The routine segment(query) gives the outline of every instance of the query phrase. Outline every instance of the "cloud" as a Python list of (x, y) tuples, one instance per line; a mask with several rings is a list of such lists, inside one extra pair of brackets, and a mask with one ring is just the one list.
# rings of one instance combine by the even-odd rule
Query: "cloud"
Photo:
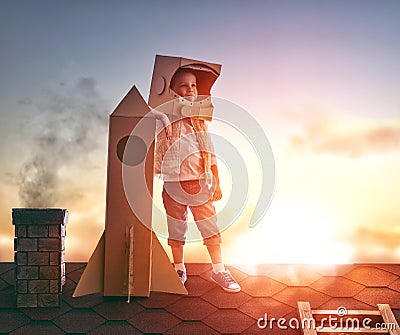
[(28, 105), (32, 104), (32, 100), (29, 98), (23, 98), (19, 100), (18, 99), (18, 104), (23, 105)]
[(353, 157), (358, 157), (370, 154), (380, 154), (400, 149), (400, 121), (395, 121), (378, 124), (361, 124), (347, 120), (342, 120), (343, 124), (335, 120), (324, 119), (313, 122), (305, 126), (301, 134), (293, 135), (290, 138), (290, 145), (292, 149), (302, 151), (310, 151), (316, 153), (325, 153)]
[(31, 134), (25, 138), (29, 143), (31, 155), (22, 165), (17, 178), (19, 185), (19, 195), (23, 206), (34, 207), (51, 207), (56, 205), (59, 201), (62, 193), (63, 198), (70, 187), (63, 179), (64, 176), (81, 169), (80, 173), (92, 169), (90, 157), (91, 152), (95, 152), (100, 147), (102, 142), (106, 137), (108, 112), (104, 101), (98, 92), (95, 80), (91, 78), (81, 78), (72, 85), (62, 84), (56, 91), (49, 90), (40, 102), (31, 102), (36, 107), (37, 115), (28, 121), (27, 126)]
[(398, 262), (399, 258), (400, 244), (400, 231), (393, 229), (383, 230), (385, 229), (361, 227), (347, 237), (348, 242), (352, 244), (354, 251), (353, 259), (357, 262), (359, 261), (366, 262)]

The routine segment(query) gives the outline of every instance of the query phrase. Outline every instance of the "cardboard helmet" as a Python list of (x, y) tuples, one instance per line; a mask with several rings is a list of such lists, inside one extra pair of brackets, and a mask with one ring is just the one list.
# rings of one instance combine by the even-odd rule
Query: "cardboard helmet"
[[(156, 55), (152, 79), (148, 104), (153, 108), (168, 115), (173, 115), (177, 117), (194, 117), (208, 120), (212, 120), (213, 106), (211, 102), (210, 92), (213, 85), (220, 74), (221, 70), (221, 65), (217, 64), (179, 57), (175, 57)], [(196, 101), (190, 101), (179, 96), (171, 88), (171, 80), (176, 72), (183, 69), (191, 72), (196, 76), (198, 95)]]

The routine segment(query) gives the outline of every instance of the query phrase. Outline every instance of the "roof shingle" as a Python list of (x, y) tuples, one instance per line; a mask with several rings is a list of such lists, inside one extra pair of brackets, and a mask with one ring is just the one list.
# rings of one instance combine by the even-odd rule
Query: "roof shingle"
[[(267, 330), (258, 328), (257, 320), (266, 314), (272, 318), (298, 318), (297, 301), (309, 301), (312, 308), (333, 309), (344, 306), (348, 309), (377, 309), (377, 303), (389, 303), (396, 318), (400, 318), (400, 264), (360, 264), (329, 266), (297, 265), (260, 265), (248, 267), (228, 267), (242, 287), (242, 293), (227, 293), (210, 281), (211, 266), (207, 264), (187, 264), (188, 278), (186, 284), (189, 294), (185, 296), (156, 292), (152, 292), (149, 298), (138, 297), (131, 299), (131, 303), (127, 305), (125, 297), (104, 297), (101, 293), (72, 299), (72, 294), (85, 267), (85, 263), (66, 263), (67, 280), (63, 288), (63, 301), (60, 308), (20, 309), (15, 308), (15, 296), (14, 292), (15, 268), (13, 263), (0, 263), (0, 333), (23, 334), (64, 333), (117, 334), (163, 333), (170, 334), (216, 334), (223, 333), (265, 334)], [(302, 334), (301, 330), (275, 328), (268, 330), (268, 334), (291, 335)], [(249, 268), (249, 273), (245, 272), (244, 268)]]

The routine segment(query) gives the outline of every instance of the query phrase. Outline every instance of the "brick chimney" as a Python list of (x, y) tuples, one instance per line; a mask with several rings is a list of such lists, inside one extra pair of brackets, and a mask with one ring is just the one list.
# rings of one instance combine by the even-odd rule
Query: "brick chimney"
[(62, 299), (62, 287), (65, 282), (65, 244), (66, 226), (68, 218), (68, 211), (64, 209), (51, 208), (47, 209), (37, 208), (13, 208), (12, 213), (13, 225), (15, 225), (15, 237), (14, 244), (16, 271), (16, 284), (15, 288), (17, 299), (17, 307), (56, 307), (61, 305)]

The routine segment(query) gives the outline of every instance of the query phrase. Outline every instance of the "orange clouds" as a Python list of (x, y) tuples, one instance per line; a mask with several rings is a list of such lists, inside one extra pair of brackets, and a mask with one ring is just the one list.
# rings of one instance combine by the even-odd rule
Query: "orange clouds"
[(353, 234), (347, 237), (351, 242), (354, 252), (354, 262), (398, 262), (400, 251), (400, 231), (392, 229), (387, 229), (379, 227), (375, 228), (359, 227)]
[(369, 154), (377, 154), (386, 153), (400, 148), (400, 122), (395, 122), (364, 125), (348, 123), (340, 123), (334, 120), (330, 123), (326, 120), (321, 120), (305, 126), (304, 131), (302, 135), (292, 135), (290, 138), (290, 145), (294, 150), (309, 151), (316, 153), (325, 153), (353, 157), (353, 158)]

